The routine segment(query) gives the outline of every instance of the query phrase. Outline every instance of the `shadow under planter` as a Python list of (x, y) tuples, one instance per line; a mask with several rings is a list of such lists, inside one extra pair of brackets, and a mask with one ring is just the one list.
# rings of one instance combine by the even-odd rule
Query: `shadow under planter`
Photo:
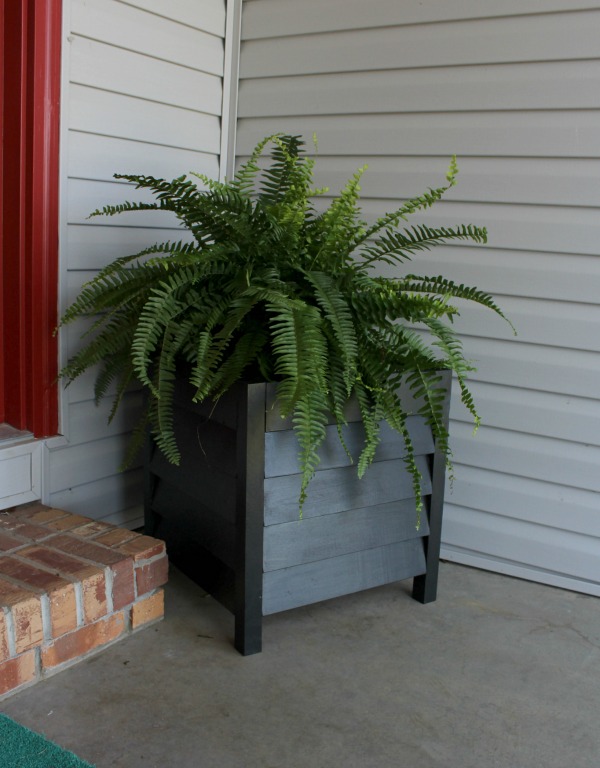
[[(446, 459), (435, 447), (430, 430), (420, 415), (409, 416), (408, 425), (422, 479), (424, 506), (418, 529), (412, 480), (403, 460), (406, 451), (403, 439), (384, 422), (375, 460), (361, 480), (339, 440), (335, 424), (328, 426), (318, 471), (310, 485), (301, 520), (298, 511), (300, 484), (297, 441), (289, 420), (281, 419), (275, 400), (275, 385), (266, 383), (238, 384), (216, 403), (193, 404), (191, 387), (183, 381), (177, 383), (174, 418), (182, 458), (179, 466), (171, 465), (150, 440), (147, 445), (145, 468), (145, 532), (166, 541), (170, 561), (232, 611), (235, 618), (235, 648), (245, 656), (262, 650), (262, 616), (413, 577), (413, 597), (424, 604), (436, 598)], [(359, 412), (350, 410), (343, 436), (352, 455), (357, 455), (365, 438)], [(444, 413), (447, 426), (451, 375), (443, 371), (446, 396)]]

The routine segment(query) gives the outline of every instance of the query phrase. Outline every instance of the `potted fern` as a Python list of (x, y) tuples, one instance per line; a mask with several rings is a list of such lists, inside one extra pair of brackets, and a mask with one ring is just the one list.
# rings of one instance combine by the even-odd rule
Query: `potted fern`
[[(436, 203), (455, 182), (457, 167), (453, 159), (445, 185), (414, 198), (370, 224), (362, 220), (358, 205), (362, 167), (323, 212), (315, 203), (327, 190), (313, 188), (313, 159), (305, 154), (299, 137), (275, 134), (264, 139), (231, 181), (220, 183), (197, 173), (201, 186), (184, 176), (170, 181), (135, 175), (115, 176), (153, 194), (155, 201), (106, 206), (92, 217), (148, 210), (172, 211), (192, 238), (156, 244), (134, 255), (121, 257), (99, 272), (64, 315), (62, 324), (83, 316), (96, 316), (83, 347), (61, 372), (70, 381), (91, 367), (100, 366), (94, 394), (99, 401), (116, 382), (113, 415), (132, 382), (140, 382), (146, 393), (146, 408), (131, 445), (130, 457), (146, 442), (146, 522), (149, 532), (167, 539), (170, 556), (236, 613), (236, 648), (247, 654), (261, 649), (261, 615), (400, 578), (415, 577), (414, 595), (425, 602), (435, 598), (444, 473), (448, 458), (448, 398), (450, 373), (454, 373), (463, 401), (477, 423), (478, 417), (465, 378), (471, 368), (449, 323), (458, 312), (454, 299), (477, 302), (504, 317), (490, 295), (439, 276), (380, 276), (378, 265), (400, 266), (424, 249), (455, 240), (486, 241), (486, 230), (475, 226), (400, 228), (411, 215)], [(272, 148), (269, 166), (260, 161), (268, 145)]]

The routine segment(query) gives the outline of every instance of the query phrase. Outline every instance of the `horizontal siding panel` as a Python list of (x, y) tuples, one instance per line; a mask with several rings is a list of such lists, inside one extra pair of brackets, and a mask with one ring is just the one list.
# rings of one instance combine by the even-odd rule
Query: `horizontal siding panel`
[(593, 256), (581, 256), (573, 254), (540, 253), (488, 248), (484, 246), (464, 248), (461, 241), (454, 245), (437, 247), (428, 252), (422, 252), (414, 256), (413, 260), (402, 265), (387, 267), (379, 271), (391, 277), (410, 272), (426, 275), (441, 275), (460, 284), (473, 285), (492, 294), (525, 298), (555, 300), (558, 295), (561, 301), (595, 305), (600, 292), (600, 258)]
[(124, 528), (134, 530), (142, 528), (144, 524), (144, 514), (143, 505), (135, 505), (137, 506), (121, 510), (113, 511), (100, 518), (101, 521)]
[(125, 458), (128, 441), (127, 437), (120, 435), (78, 445), (55, 448), (49, 454), (50, 493), (55, 493), (73, 487), (90, 483), (119, 474), (121, 465)]
[(549, 481), (540, 481), (524, 478), (517, 478), (497, 472), (455, 464), (455, 480), (453, 488), (446, 491), (446, 503), (451, 506), (482, 510), (486, 512), (528, 522), (600, 538), (600, 516), (598, 512), (598, 495), (592, 492), (553, 483)]
[[(483, 423), (488, 426), (587, 444), (600, 447), (600, 399), (580, 398), (537, 391), (476, 382), (471, 382), (470, 387)], [(456, 420), (470, 421), (469, 415), (460, 402), (460, 390), (455, 386), (451, 401), (451, 417)]]
[(335, 117), (319, 116), (293, 116), (247, 119), (240, 122), (238, 133), (238, 152), (246, 156), (264, 136), (278, 132), (304, 135), (309, 140), (316, 131), (320, 150), (324, 154), (363, 156), (438, 155), (479, 156), (600, 158), (600, 111), (538, 111), (506, 112), (441, 113), (434, 116), (424, 113), (372, 116), (359, 114)]
[(222, 82), (219, 76), (198, 71), (84, 38), (75, 37), (71, 45), (72, 83), (199, 112), (215, 115), (221, 115), (222, 99)]
[(218, 178), (219, 164), (218, 156), (192, 150), (168, 147), (122, 139), (72, 131), (69, 135), (68, 174), (71, 178), (111, 181), (114, 173), (150, 175), (160, 178), (172, 179), (192, 171), (206, 174), (212, 178)]
[(117, 514), (137, 508), (137, 515), (140, 515), (143, 498), (143, 475), (142, 470), (136, 469), (89, 483), (70, 487), (53, 493), (49, 501), (50, 505), (95, 519), (104, 519), (108, 509)]
[(484, 555), (506, 559), (506, 553), (510, 553), (513, 562), (559, 574), (577, 578), (595, 585), (600, 584), (599, 556), (600, 548), (600, 539), (589, 535), (582, 535), (541, 525), (532, 524), (496, 515), (491, 515), (480, 512), (476, 514), (460, 507), (447, 504), (444, 525), (445, 546), (458, 547), (462, 550), (480, 553)]
[(597, 398), (600, 387), (600, 355), (584, 350), (561, 348), (558, 354), (561, 364), (557, 365), (557, 350), (551, 347), (526, 344), (517, 344), (507, 341), (470, 337), (465, 340), (464, 346), (468, 358), (474, 361), (478, 368), (476, 372), (470, 374), (470, 378), (487, 382), (586, 398)]
[[(499, 300), (503, 310), (518, 330), (517, 343), (542, 344), (559, 348), (579, 349), (585, 351), (600, 351), (600, 335), (597, 331), (600, 326), (600, 306), (585, 305), (563, 302), (503, 297)], [(466, 336), (471, 335), (492, 338), (506, 338), (511, 335), (510, 328), (495, 314), (488, 310), (474, 305), (461, 307), (461, 315), (454, 322), (455, 329)]]
[[(453, 227), (457, 225), (470, 223), (486, 227), (488, 232), (488, 244), (494, 248), (595, 255), (598, 251), (597, 238), (597, 211), (591, 208), (536, 206), (499, 205), (453, 202), (448, 200), (438, 204), (434, 210), (426, 212), (418, 212), (406, 225), (425, 224), (436, 227)], [(373, 221), (387, 211), (394, 210), (394, 201), (367, 200), (362, 200), (363, 217), (368, 221)], [(317, 207), (325, 206), (325, 201), (321, 198)], [(527, 294), (525, 285), (523, 292)]]
[(88, 402), (82, 402), (70, 405), (68, 417), (69, 429), (69, 440), (71, 445), (81, 444), (95, 440), (130, 432), (139, 423), (141, 416), (142, 398), (140, 393), (135, 392), (124, 396), (118, 411), (111, 423), (107, 423), (112, 407), (112, 398), (108, 397), (103, 398), (98, 405)]
[(388, 26), (375, 29), (362, 29), (358, 35), (355, 31), (245, 41), (242, 48), (241, 75), (242, 79), (265, 77), (273, 74), (273, 62), (277, 62), (277, 75), (293, 75), (317, 73), (344, 72), (460, 65), (479, 65), (499, 63), (593, 59), (597, 57), (600, 32), (600, 10), (566, 14), (562, 13), (488, 19), (469, 20), (459, 24), (453, 22), (415, 26)]
[[(161, 59), (194, 69), (222, 76), (224, 55), (222, 39), (184, 24), (146, 12), (127, 4), (110, 0), (71, 0), (70, 24), (72, 33), (138, 53), (143, 54), (147, 57)], [(191, 12), (195, 3), (188, 3)], [(171, 12), (173, 3), (168, 3)], [(141, 60), (139, 67), (145, 66)]]
[(72, 84), (69, 89), (71, 129), (144, 142), (193, 150), (201, 148), (206, 152), (217, 155), (220, 151), (220, 121), (218, 117), (158, 103)]
[(154, 202), (156, 198), (147, 190), (136, 190), (132, 184), (116, 182), (99, 182), (86, 180), (70, 179), (67, 187), (68, 213), (68, 224), (87, 224), (91, 226), (107, 226), (111, 227), (132, 226), (163, 229), (170, 228), (176, 231), (169, 238), (180, 239), (177, 230), (179, 223), (174, 213), (167, 211), (133, 211), (113, 216), (89, 218), (90, 213), (107, 205), (119, 205), (126, 201), (135, 202)]
[(551, 440), (540, 436), (482, 427), (474, 437), (470, 425), (454, 421), (450, 430), (454, 460), (458, 463), (522, 477), (569, 486), (595, 492), (600, 492), (600, 448), (562, 440)]
[[(304, 0), (300, 3), (296, 0), (244, 0), (242, 35), (245, 40), (356, 29), (360, 30), (391, 25), (395, 26), (496, 17), (546, 13), (565, 10), (565, 0), (505, 0), (501, 3), (485, 3), (480, 0), (463, 0), (459, 3), (450, 3), (446, 0), (404, 0), (400, 3), (387, 0), (344, 0), (343, 9), (336, 2), (324, 3), (320, 0)], [(570, 12), (598, 8), (597, 0), (570, 0), (568, 7)]]
[[(569, 158), (516, 158), (472, 157), (458, 156), (459, 171), (458, 184), (447, 195), (447, 200), (485, 203), (590, 206), (600, 199), (600, 160)], [(327, 186), (336, 196), (354, 172), (365, 165), (369, 166), (361, 179), (361, 197), (373, 199), (409, 199), (432, 187), (437, 187), (443, 184), (450, 157), (381, 157), (373, 156), (341, 157), (323, 156), (319, 151), (315, 168), (315, 185), (319, 187)], [(312, 143), (308, 138), (306, 148), (308, 156), (313, 154)], [(249, 158), (243, 157), (240, 162), (244, 162)]]
[(164, 0), (117, 0), (124, 4), (176, 21), (184, 25), (205, 31), (216, 36), (224, 37), (226, 11), (225, 0), (204, 0), (200, 3), (195, 0), (169, 0), (168, 7)]
[(573, 109), (598, 108), (600, 104), (600, 61), (568, 61), (522, 64), (504, 64), (481, 67), (462, 66), (368, 72), (357, 72), (328, 75), (319, 74), (302, 76), (273, 77), (242, 81), (239, 94), (239, 114), (241, 118), (286, 115), (325, 115), (361, 113), (443, 112), (500, 110)]
[[(64, 247), (67, 265), (70, 270), (99, 270), (118, 257), (135, 254), (154, 243), (167, 241), (192, 240), (191, 235), (183, 230), (154, 228), (149, 229), (127, 226), (100, 226), (101, 221), (115, 221), (115, 219), (106, 219), (96, 218), (97, 225), (89, 223), (79, 225), (71, 224), (67, 230), (66, 243)], [(120, 219), (125, 223), (129, 219), (125, 213)]]

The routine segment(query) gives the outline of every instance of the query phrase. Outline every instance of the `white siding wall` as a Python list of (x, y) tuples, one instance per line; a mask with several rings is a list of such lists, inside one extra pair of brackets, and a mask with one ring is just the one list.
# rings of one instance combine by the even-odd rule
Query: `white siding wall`
[[(68, 68), (64, 94), (66, 127), (63, 154), (67, 179), (64, 187), (62, 260), (63, 270), (63, 308), (75, 297), (83, 282), (116, 256), (132, 253), (158, 240), (172, 238), (174, 222), (166, 216), (159, 224), (156, 216), (134, 215), (88, 221), (86, 216), (97, 207), (131, 198), (132, 187), (112, 179), (113, 172), (140, 173), (171, 178), (194, 169), (217, 177), (219, 161), (224, 58), (225, 0), (126, 0), (65, 0), (65, 29), (64, 52)], [(109, 401), (96, 408), (91, 400), (93, 381), (91, 374), (78, 380), (63, 394), (62, 419), (66, 440), (51, 442), (47, 465), (47, 499), (51, 504), (114, 523), (134, 525), (141, 523), (141, 470), (137, 467), (121, 475), (118, 471), (126, 443), (126, 434), (137, 420), (139, 396), (132, 392), (122, 413), (109, 428), (106, 424)], [(82, 324), (67, 328), (61, 335), (63, 360), (70, 356), (78, 346)]]
[(238, 155), (245, 156), (257, 140), (274, 131), (319, 135), (319, 182), (339, 186), (365, 160), (371, 168), (363, 178), (364, 210), (368, 216), (390, 210), (401, 199), (442, 181), (450, 154), (459, 154), (459, 184), (428, 220), (445, 224), (472, 222), (489, 226), (488, 247), (445, 247), (420, 258), (412, 271), (446, 275), (493, 292), (520, 331), (516, 340), (498, 317), (469, 309), (459, 323), (467, 352), (480, 366), (471, 384), (484, 422), (476, 438), (460, 404), (452, 403), (452, 432), (457, 480), (447, 498), (443, 555), (449, 559), (600, 595), (600, 266), (598, 229), (600, 197), (600, 10), (597, 3), (574, 0), (505, 0), (494, 4), (479, 0), (328, 0), (246, 0), (243, 12), (238, 139)]

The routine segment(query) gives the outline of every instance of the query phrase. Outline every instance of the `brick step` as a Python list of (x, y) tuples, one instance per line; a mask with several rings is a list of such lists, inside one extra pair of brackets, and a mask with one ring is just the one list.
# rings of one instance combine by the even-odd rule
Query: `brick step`
[(164, 612), (164, 595), (161, 587), (168, 579), (168, 563), (164, 542), (129, 530), (36, 503), (0, 512), (0, 700), (86, 657), (91, 653), (161, 619)]

